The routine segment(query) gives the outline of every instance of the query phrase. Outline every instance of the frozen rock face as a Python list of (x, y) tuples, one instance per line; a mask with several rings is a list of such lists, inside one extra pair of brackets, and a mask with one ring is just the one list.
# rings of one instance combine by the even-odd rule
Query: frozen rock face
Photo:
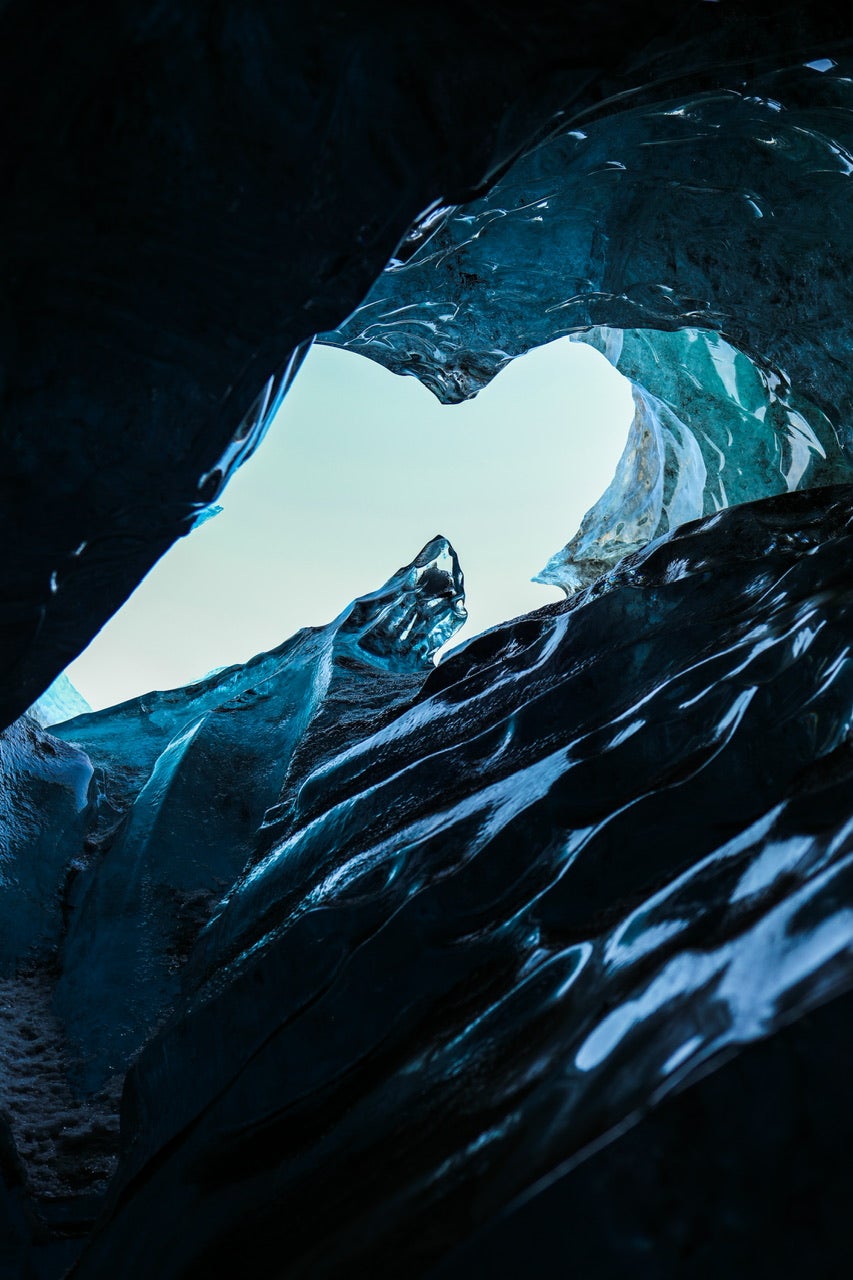
[(36, 702), (28, 710), (27, 714), (43, 728), (66, 721), (74, 717), (91, 712), (92, 708), (72, 683), (66, 674), (62, 673)]
[(53, 1007), (58, 952), (65, 929), (68, 884), (87, 862), (89, 837), (102, 820), (99, 790), (90, 760), (79, 748), (51, 736), (27, 715), (0, 734), (0, 1204), (0, 1277), (60, 1275), (77, 1251), (66, 1239), (53, 1238), (34, 1209), (35, 1200), (48, 1211), (58, 1205), (70, 1234), (91, 1223), (95, 1204), (114, 1172), (118, 1143), (117, 1094), (82, 1103), (69, 1082), (64, 1030)]
[(189, 962), (184, 1001), (130, 1071), (125, 1101), (125, 1153), (106, 1217), (74, 1275), (188, 1277), (216, 1265), (291, 1277), (422, 1273), (433, 1258), (650, 1105), (691, 1084), (734, 1048), (763, 1039), (853, 986), (853, 849), (849, 803), (853, 620), (848, 587), (853, 487), (839, 486), (779, 496), (721, 512), (650, 545), (574, 598), (486, 634), (443, 662), (409, 706), (303, 778), (285, 832), (238, 882), (200, 936)]
[(303, 772), (389, 717), (401, 699), (411, 699), (432, 667), (435, 653), (465, 621), (463, 579), (456, 554), (446, 539), (438, 536), (381, 588), (351, 604), (329, 626), (301, 631), (277, 649), (183, 689), (149, 694), (108, 710), (82, 716), (56, 728), (56, 733), (85, 751), (98, 766), (104, 797), (114, 816), (112, 827), (99, 835), (97, 856), (70, 889), (70, 922), (62, 945), (56, 1005), (80, 1062), (76, 1078), (81, 1088), (93, 1092), (126, 1066), (179, 990), (179, 970), (196, 933), (253, 853), (258, 828), (271, 805), (279, 823), (287, 813), (287, 799)]
[(13, 975), (19, 966), (41, 959), (58, 943), (62, 926), (62, 899), (71, 856), (80, 852), (93, 812), (92, 767), (84, 752), (45, 733), (35, 721), (26, 716), (0, 734), (0, 950), (0, 978)]

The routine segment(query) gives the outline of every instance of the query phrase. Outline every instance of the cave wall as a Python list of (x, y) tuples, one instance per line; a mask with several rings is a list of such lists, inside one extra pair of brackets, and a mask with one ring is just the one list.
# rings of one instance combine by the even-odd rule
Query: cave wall
[[(11, 0), (0, 10), (0, 109), (3, 121), (2, 294), (0, 298), (4, 570), (0, 668), (4, 672), (3, 723), (23, 711), (79, 651), (216, 491), (245, 439), (244, 422), (269, 382), (313, 333), (335, 327), (357, 305), (415, 217), (437, 201), (462, 201), (491, 179), (560, 109), (598, 101), (611, 86), (643, 77), (642, 53), (659, 33), (685, 21), (684, 7), (672, 1), (529, 5), (520, 29), (513, 5), (436, 4), (391, 22), (385, 4), (345, 4), (326, 10), (262, 0), (163, 5), (146, 0), (94, 1), (73, 8), (51, 0)], [(695, 20), (725, 28), (701, 3)]]
[[(7, 3), (0, 5), (4, 271), (0, 315), (5, 566), (0, 619), (12, 818), (40, 795), (32, 839), (49, 850), (35, 922), (17, 921), (41, 968), (15, 967), (3, 1025), (14, 1023), (23, 1062), (44, 1051), (61, 1140), (46, 1153), (48, 1174), (77, 1179), (72, 1203), (31, 1210), (37, 1188), (17, 1159), (34, 1134), (0, 1117), (9, 1265), (57, 1277), (80, 1248), (79, 1280), (198, 1276), (226, 1264), (261, 1275), (423, 1274), (458, 1248), (511, 1253), (516, 1205), (603, 1145), (578, 1204), (615, 1181), (611, 1220), (637, 1243), (584, 1242), (600, 1262), (641, 1265), (671, 1162), (686, 1171), (677, 1221), (658, 1259), (676, 1276), (732, 1206), (717, 1182), (709, 1220), (696, 1207), (706, 1182), (727, 1178), (731, 1088), (760, 1097), (762, 1073), (796, 1063), (776, 1094), (785, 1113), (776, 1186), (745, 1208), (710, 1265), (750, 1275), (774, 1211), (797, 1197), (799, 1144), (808, 1222), (786, 1222), (784, 1239), (810, 1243), (830, 1268), (847, 1248), (815, 1205), (821, 1163), (831, 1157), (837, 1203), (850, 1177), (824, 1119), (801, 1114), (824, 1087), (829, 1108), (843, 1095), (825, 1052), (851, 989), (850, 520), (849, 449), (849, 21), (836, 5), (613, 3), (505, 5), (439, 4), (392, 21), (376, 3), (319, 12), (270, 3)], [(85, 643), (174, 539), (187, 530), (262, 436), (312, 336), (352, 346), (458, 400), (531, 344), (604, 327), (656, 358), (702, 328), (706, 356), (728, 342), (739, 394), (716, 402), (746, 442), (730, 462), (771, 485), (711, 515), (722, 467), (688, 510), (648, 530), (659, 539), (589, 579), (572, 600), (489, 632), (429, 675), (396, 682), (393, 707), (352, 675), (321, 689), (313, 734), (300, 741), (208, 688), (80, 723), (55, 739), (16, 717)], [(208, 695), (212, 771), (186, 788), (170, 831), (211, 833), (199, 815), (234, 796), (212, 787), (246, 736), (259, 751), (237, 790), (291, 757), (298, 765), (221, 854), (235, 859), (168, 972), (168, 1008), (147, 1009), (115, 1122), (125, 1060), (102, 1095), (70, 1064), (62, 1038), (81, 1012), (79, 993), (56, 1003), (64, 964), (104, 977), (94, 867), (146, 908), (145, 858), (166, 845), (114, 834), (164, 755), (162, 798), (181, 775), (183, 712)], [(637, 1230), (634, 1193), (647, 1133), (656, 1174)], [(645, 393), (686, 414), (679, 382)], [(702, 1146), (691, 1153), (682, 1126), (701, 1111)], [(251, 693), (256, 667), (235, 677), (237, 699)], [(807, 489), (788, 482), (805, 447)], [(42, 1268), (37, 1239), (63, 1247)], [(751, 1043), (742, 1072), (722, 1063)], [(26, 853), (27, 833), (2, 855)]]
[[(690, 525), (628, 558), (586, 591), (478, 637), (439, 665), (412, 700), (311, 770), (201, 934), (182, 974), (183, 997), (129, 1070), (123, 1099), (121, 1159), (101, 1219), (74, 1276), (187, 1277), (217, 1265), (286, 1277), (419, 1274), (501, 1213), (604, 1142), (614, 1142), (636, 1116), (697, 1081), (728, 1056), (847, 994), (853, 981), (853, 825), (851, 821), (851, 485), (839, 485), (740, 505)], [(769, 1208), (743, 1206), (733, 1244), (760, 1250)], [(827, 1138), (824, 1124), (805, 1134), (799, 1157), (813, 1186)], [(703, 1158), (677, 1126), (665, 1140), (690, 1167)], [(661, 1274), (678, 1275), (678, 1251), (664, 1247)], [(618, 1223), (630, 1216), (627, 1189), (613, 1207)], [(820, 1088), (823, 1048), (815, 1059), (814, 1088)], [(726, 1167), (715, 1151), (706, 1176)]]

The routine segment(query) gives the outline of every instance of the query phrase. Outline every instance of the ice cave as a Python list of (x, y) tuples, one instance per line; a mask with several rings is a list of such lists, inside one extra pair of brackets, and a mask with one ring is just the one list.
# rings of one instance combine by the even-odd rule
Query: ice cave
[[(602, 0), (311, 6), (273, 0), (0, 1), (3, 204), (0, 352), (4, 581), (0, 622), (0, 1278), (15, 1280), (142, 1280), (568, 1276), (591, 1280), (851, 1274), (849, 1051), (853, 1046), (853, 389), (850, 327), (853, 32), (846, 8), (820, 0)], [(560, 338), (593, 346), (631, 382), (634, 420), (611, 483), (535, 570), (564, 597), (488, 630), (435, 661), (466, 619), (464, 557), (440, 530), (388, 577), (320, 627), (311, 620), (252, 659), (91, 712), (63, 673), (166, 551), (207, 516), (238, 468), (259, 450), (312, 345), (342, 348), (419, 381), (446, 405), (470, 400), (515, 359)]]

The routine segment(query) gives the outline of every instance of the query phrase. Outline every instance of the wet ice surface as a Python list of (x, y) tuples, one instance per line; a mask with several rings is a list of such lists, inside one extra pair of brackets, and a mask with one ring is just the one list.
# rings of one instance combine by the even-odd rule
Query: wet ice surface
[[(333, 324), (370, 276), (384, 236), (440, 190), (473, 189), (568, 96), (571, 126), (523, 159), (479, 203), (418, 229), (346, 336), (457, 400), (530, 344), (591, 328), (711, 328), (733, 345), (806, 422), (799, 492), (714, 517), (612, 570), (569, 604), (495, 630), (429, 677), (399, 673), (387, 720), (348, 668), (282, 788), (251, 856), (195, 945), (201, 911), (166, 963), (186, 958), (176, 1010), (130, 1071), (120, 1172), (78, 1277), (415, 1274), (458, 1240), (727, 1054), (772, 1045), (850, 988), (850, 491), (820, 490), (834, 442), (804, 405), (817, 406), (849, 453), (850, 64), (819, 4), (748, 19), (721, 41), (700, 16), (739, 8), (700, 4), (673, 37), (658, 5), (662, 39), (647, 50), (649, 7), (614, 5), (553, 50), (568, 61), (568, 83), (549, 85), (535, 111), (506, 109), (548, 59), (549, 28), (533, 21), (521, 42), (509, 22), (480, 59), (435, 12), (437, 43), (408, 24), (370, 26), (362, 46), (305, 32), (267, 5), (271, 41), (252, 20), (209, 22), (201, 59), (194, 13), (90, 28), (58, 12), (53, 41), (6, 5), (24, 48), (9, 40), (8, 101), (25, 100), (34, 63), (45, 66), (38, 110), (22, 117), (17, 172), (25, 199), (6, 202), (23, 263), (9, 333), (6, 665), (14, 677), (6, 708), (22, 708), (203, 505), (264, 428), (264, 399), (235, 434), (232, 427), (272, 364), (316, 323)], [(164, 754), (159, 782), (187, 832), (216, 767), (179, 801), (177, 780), (195, 737), (184, 721), (154, 745), (137, 711), (119, 735), (128, 756), (95, 764), (93, 813), (49, 766), (28, 725), (8, 739), (15, 790), (40, 794), (3, 848), (3, 887), (38, 888), (18, 917), (15, 892), (3, 894), (5, 965), (20, 977), (33, 951), (52, 955), (65, 906), (78, 936), (86, 891)], [(645, 399), (663, 442), (663, 498), (641, 513), (651, 533), (699, 498), (678, 490), (677, 446), (696, 464), (681, 408)], [(56, 1030), (38, 998), (21, 991), (8, 1062), (42, 1058), (52, 1081)], [(733, 470), (765, 478), (745, 434), (719, 469), (726, 489)], [(795, 488), (787, 418), (769, 490)], [(258, 805), (263, 733), (217, 744), (258, 746), (244, 779)], [(102, 79), (132, 40), (140, 75)], [(101, 1017), (119, 1021), (122, 984), (105, 985)], [(307, 84), (318, 107), (281, 128)], [(158, 156), (159, 204), (138, 202)], [(753, 1244), (788, 1226), (780, 1213), (747, 1236)], [(20, 1125), (21, 1140), (50, 1163), (50, 1144)], [(147, 849), (122, 836), (128, 862), (145, 871)], [(797, 1130), (792, 1145), (802, 1166), (820, 1164)], [(694, 437), (706, 474), (718, 436)], [(83, 945), (80, 973), (109, 965)], [(763, 75), (783, 47), (793, 66)], [(744, 1106), (764, 1098), (759, 1071)], [(62, 892), (69, 865), (82, 895)], [(81, 813), (95, 824), (77, 849)]]
[[(188, 1257), (271, 1258), (287, 1244), (287, 1275), (327, 1275), (432, 1257), (732, 1048), (768, 1035), (853, 984), (853, 837), (849, 815), (852, 616), (848, 580), (851, 490), (838, 485), (728, 510), (649, 546), (563, 606), (553, 605), (481, 637), (444, 661), (406, 709), (314, 763), (283, 808), (269, 813), (256, 856), (200, 936), (183, 973), (184, 1001), (129, 1073), (127, 1154), (112, 1201), (112, 1218), (87, 1253), (81, 1276), (107, 1276), (157, 1219), (154, 1259), (164, 1275), (179, 1275)], [(251, 1208), (254, 1226), (250, 1239), (240, 1224)]]
[[(827, 486), (724, 510), (647, 545), (568, 600), (492, 630), (431, 668), (432, 654), (464, 618), (461, 570), (443, 538), (324, 628), (302, 632), (272, 652), (183, 689), (154, 694), (56, 726), (56, 738), (23, 720), (4, 735), (5, 769), (22, 800), (3, 873), (19, 884), (50, 869), (53, 907), (6, 937), (0, 1102), (34, 1194), (42, 1203), (101, 1195), (115, 1159), (118, 1089), (127, 1065), (122, 1151), (106, 1217), (79, 1267), (82, 1277), (177, 1275), (209, 1256), (262, 1269), (286, 1242), (289, 1277), (429, 1263), (519, 1197), (570, 1168), (592, 1147), (737, 1047), (764, 1038), (853, 985), (853, 824), (849, 816), (853, 624), (848, 568), (853, 547), (850, 486)], [(53, 862), (26, 861), (31, 839), (52, 841)]]

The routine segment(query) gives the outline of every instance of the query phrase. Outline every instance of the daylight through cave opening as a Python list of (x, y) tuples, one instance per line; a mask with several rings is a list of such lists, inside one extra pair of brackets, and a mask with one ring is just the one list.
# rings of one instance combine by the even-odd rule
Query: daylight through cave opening
[(313, 346), (267, 428), (262, 449), (235, 471), (215, 515), (173, 548), (43, 702), (38, 715), (47, 723), (84, 709), (68, 695), (68, 676), (92, 706), (104, 707), (151, 689), (177, 687), (275, 646), (302, 626), (322, 624), (383, 579), (437, 532), (449, 533), (467, 576), (468, 621), (453, 644), (549, 601), (540, 583), (559, 597), (589, 585), (628, 554), (688, 522), (754, 498), (846, 480), (851, 468), (830, 422), (818, 407), (711, 330), (614, 329), (599, 326), (538, 347), (510, 362), (474, 397), (449, 407), (440, 405), (416, 379), (392, 376), (371, 359), (321, 343)]
[[(317, 1280), (407, 1274), (429, 1280), (559, 1269), (599, 1276), (850, 1274), (848, 1076), (853, 978), (853, 655), (850, 324), (853, 62), (846, 11), (836, 4), (679, 3), (525, 7), (523, 30), (510, 6), (429, 5), (389, 24), (383, 6), (117, 4), (115, 17), (0, 2), (11, 185), (2, 209), (12, 273), (0, 301), (6, 593), (1, 624), (7, 724), (0, 743), (0, 1271), (89, 1280), (182, 1280), (220, 1272)], [(194, 521), (161, 570), (209, 550), (190, 578), (221, 609), (200, 614), (177, 575), (163, 605), (127, 610), (140, 686), (173, 686), (45, 728), (21, 713)], [(474, 421), (554, 344), (624, 374), (626, 443), (573, 512), (567, 489), (597, 432), (590, 417), (548, 440), (534, 394), (520, 386), (508, 421), (519, 450), (507, 460), (496, 411), (480, 439)], [(366, 379), (452, 404), (433, 428), (402, 405), (374, 450), (368, 444), (387, 393), (310, 412), (313, 454), (289, 430), (312, 371), (339, 359)], [(461, 556), (475, 631), (484, 569), (460, 520), (484, 493), (499, 580), (538, 576), (561, 601), (500, 603), (497, 625), (432, 662), (464, 620)], [(293, 518), (232, 553), (220, 540), (254, 476)], [(236, 640), (250, 612), (250, 568), (268, 634)], [(178, 656), (187, 639), (187, 670), (149, 676), (145, 661)], [(411, 514), (421, 485), (427, 513), (408, 530), (381, 503)], [(315, 596), (324, 554), (335, 567), (333, 599)], [(540, 546), (524, 546), (537, 516), (553, 521)], [(272, 419), (314, 331), (317, 344)], [(218, 518), (200, 520), (232, 473)], [(273, 464), (278, 446), (296, 447), (283, 476)], [(240, 528), (262, 504), (247, 490)]]
[(632, 415), (630, 385), (599, 353), (560, 340), (511, 363), (478, 397), (460, 406), (444, 407), (415, 379), (397, 377), (361, 356), (317, 344), (308, 354), (259, 450), (233, 476), (220, 498), (222, 512), (175, 544), (67, 674), (93, 706), (106, 706), (147, 691), (187, 684), (209, 671), (272, 649), (301, 627), (325, 624), (351, 600), (373, 590), (438, 532), (449, 537), (461, 558), (470, 620), (455, 643), (514, 616), (562, 597), (561, 590), (530, 584), (531, 577), (577, 528), (583, 515), (607, 487), (625, 443)]

